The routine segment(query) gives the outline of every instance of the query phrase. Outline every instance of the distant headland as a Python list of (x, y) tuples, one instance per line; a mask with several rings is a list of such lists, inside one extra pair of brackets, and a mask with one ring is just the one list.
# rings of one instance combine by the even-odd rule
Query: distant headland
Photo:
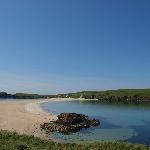
[(79, 98), (92, 99), (96, 99), (100, 101), (113, 102), (121, 103), (136, 102), (150, 102), (150, 89), (117, 89), (119, 90), (115, 90), (97, 91), (84, 91), (72, 93), (63, 94), (49, 95), (30, 94), (24, 93), (9, 94), (5, 92), (0, 92), (0, 98), (6, 99), (5, 98), (23, 99), (40, 99), (45, 98), (43, 99), (52, 98)]

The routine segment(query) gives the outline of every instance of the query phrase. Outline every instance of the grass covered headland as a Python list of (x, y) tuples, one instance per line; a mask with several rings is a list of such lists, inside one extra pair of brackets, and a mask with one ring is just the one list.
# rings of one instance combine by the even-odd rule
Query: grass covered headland
[(79, 98), (81, 97), (87, 99), (98, 99), (100, 101), (112, 102), (117, 103), (129, 103), (150, 102), (150, 89), (118, 89), (120, 90), (115, 90), (99, 91), (84, 91), (75, 93), (63, 94), (59, 94), (58, 97), (64, 97)]
[(29, 99), (50, 98), (78, 98), (93, 99), (97, 99), (100, 101), (112, 102), (117, 103), (135, 103), (146, 102), (150, 102), (150, 89), (117, 89), (119, 90), (115, 90), (99, 91), (85, 91), (73, 93), (64, 94), (50, 95), (46, 95), (30, 94), (24, 93), (8, 94), (5, 92), (0, 92), (0, 98), (4, 99), (8, 98), (19, 99)]
[(97, 142), (93, 143), (77, 144), (68, 144), (58, 143), (48, 140), (43, 140), (39, 138), (36, 138), (33, 136), (24, 135), (20, 135), (14, 132), (13, 133), (5, 131), (0, 131), (0, 150), (146, 150), (150, 149), (146, 146), (144, 145), (139, 145), (126, 143), (112, 142)]

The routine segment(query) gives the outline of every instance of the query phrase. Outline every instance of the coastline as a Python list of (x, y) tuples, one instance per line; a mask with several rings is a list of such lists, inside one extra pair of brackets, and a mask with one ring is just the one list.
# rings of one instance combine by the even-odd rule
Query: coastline
[(42, 123), (56, 120), (56, 116), (52, 114), (48, 113), (43, 110), (42, 109), (39, 104), (50, 101), (53, 101), (50, 99), (46, 100), (42, 99), (43, 100), (6, 100), (8, 101), (2, 100), (0, 102), (0, 128), (1, 130), (5, 130), (13, 132), (16, 132), (20, 134), (34, 135), (36, 137), (45, 138), (43, 139), (48, 139), (48, 135), (43, 131), (41, 131), (40, 126)]
[[(33, 135), (36, 137), (47, 140), (51, 140), (54, 142), (59, 142), (59, 141), (49, 138), (47, 134), (43, 131), (41, 131), (40, 126), (42, 123), (56, 120), (57, 118), (56, 116), (43, 110), (40, 106), (41, 103), (57, 101), (63, 101), (82, 100), (87, 100), (85, 99), (81, 99), (61, 98), (51, 98), (51, 99), (31, 100), (0, 100), (0, 130), (4, 130), (12, 132), (16, 132), (21, 135), (24, 134), (29, 135)], [(11, 135), (9, 136), (12, 136), (11, 133), (6, 133)], [(50, 143), (50, 145), (52, 144), (54, 143)], [(114, 143), (109, 142), (112, 144)], [(82, 141), (81, 144), (83, 144)]]
[(44, 123), (45, 122), (53, 121), (57, 119), (57, 116), (51, 113), (49, 113), (43, 110), (40, 106), (41, 103), (49, 102), (54, 101), (64, 101), (81, 100), (83, 101), (88, 99), (78, 98), (80, 99), (68, 98), (51, 98), (49, 99), (42, 99), (38, 100), (36, 99), (32, 100), (26, 99), (28, 100), (23, 99), (17, 100), (5, 100), (5, 99), (0, 101), (0, 130), (5, 130), (13, 132), (16, 132), (20, 134), (34, 135), (36, 137), (47, 139), (48, 139), (48, 134), (47, 134), (43, 131), (41, 131), (40, 124)]
[[(50, 99), (31, 100), (8, 100), (4, 100), (6, 99), (0, 101), (0, 130), (5, 130), (13, 132), (16, 132), (20, 134), (34, 135), (36, 137), (45, 138), (43, 139), (48, 139), (48, 135), (43, 131), (41, 131), (40, 126), (42, 123), (56, 120), (57, 118), (58, 117), (53, 114), (45, 111), (40, 107), (41, 102), (42, 103), (53, 101), (69, 101), (76, 100), (72, 98), (52, 98)], [(77, 100), (84, 100), (86, 99), (75, 99)]]

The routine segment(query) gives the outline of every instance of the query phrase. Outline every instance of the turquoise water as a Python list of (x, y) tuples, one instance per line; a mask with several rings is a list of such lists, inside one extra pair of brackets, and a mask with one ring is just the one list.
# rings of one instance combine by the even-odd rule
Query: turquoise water
[(127, 141), (135, 143), (141, 143), (150, 145), (150, 106), (149, 104), (143, 105), (131, 105), (123, 104), (123, 105), (103, 103), (98, 102), (94, 101), (83, 101), (85, 102), (77, 101), (73, 101), (61, 102), (56, 101), (54, 102), (50, 102), (42, 104), (41, 105), (44, 110), (57, 114), (64, 112), (72, 112), (85, 114), (92, 118), (95, 118), (100, 120), (101, 124), (97, 127), (93, 127), (89, 129), (84, 129), (79, 132), (66, 135), (56, 132), (50, 133), (50, 138), (51, 138), (64, 142), (71, 142), (92, 141)]

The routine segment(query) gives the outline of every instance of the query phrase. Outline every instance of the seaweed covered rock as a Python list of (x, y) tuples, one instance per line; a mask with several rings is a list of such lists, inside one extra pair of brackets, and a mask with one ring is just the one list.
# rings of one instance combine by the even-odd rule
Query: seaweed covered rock
[(52, 121), (48, 123), (45, 123), (41, 125), (41, 129), (43, 129), (47, 131), (48, 132), (58, 131), (62, 133), (69, 133), (81, 131), (79, 130), (83, 128), (88, 128), (92, 126), (98, 126), (100, 123), (100, 121), (95, 119), (91, 120), (88, 116), (82, 114), (72, 113), (62, 113), (56, 117), (58, 117), (59, 118), (55, 121)]

